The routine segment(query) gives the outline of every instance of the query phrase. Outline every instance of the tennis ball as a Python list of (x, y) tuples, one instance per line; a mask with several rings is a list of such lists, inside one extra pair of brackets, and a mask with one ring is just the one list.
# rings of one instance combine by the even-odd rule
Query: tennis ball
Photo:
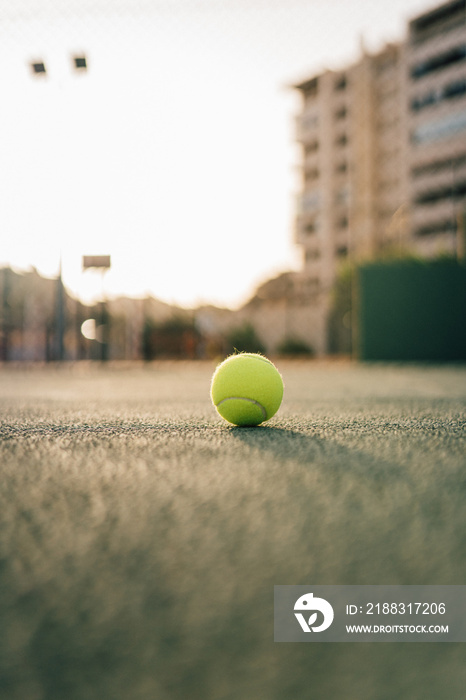
[(238, 426), (255, 426), (271, 418), (279, 409), (283, 395), (283, 383), (282, 378), (276, 367), (264, 356), (251, 353), (241, 353), (229, 356), (217, 367), (213, 375), (211, 385), (211, 398), (219, 414), (227, 421)]

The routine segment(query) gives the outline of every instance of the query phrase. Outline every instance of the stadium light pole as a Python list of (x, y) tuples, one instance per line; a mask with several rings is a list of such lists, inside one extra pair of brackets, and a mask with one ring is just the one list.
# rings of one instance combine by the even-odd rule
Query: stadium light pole
[(109, 317), (106, 299), (104, 289), (104, 275), (111, 267), (111, 255), (84, 255), (82, 259), (82, 265), (83, 271), (91, 269), (97, 270), (101, 273), (102, 295), (100, 306), (100, 325), (97, 330), (100, 331), (100, 337), (95, 338), (100, 344), (100, 359), (104, 362), (108, 360), (109, 344)]
[[(66, 316), (65, 295), (62, 277), (62, 256), (60, 253), (59, 270), (57, 279), (56, 306), (55, 315), (56, 331), (55, 352), (57, 360), (61, 362), (65, 359), (65, 344), (64, 340), (65, 336)], [(84, 53), (76, 53), (71, 56), (73, 70), (77, 73), (82, 73), (87, 71), (87, 59)], [(38, 59), (30, 62), (30, 67), (35, 78), (43, 79), (48, 75), (45, 61)]]

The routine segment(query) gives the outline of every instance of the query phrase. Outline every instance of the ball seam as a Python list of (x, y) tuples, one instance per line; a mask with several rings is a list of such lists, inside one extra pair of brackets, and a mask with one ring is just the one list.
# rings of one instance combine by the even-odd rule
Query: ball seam
[(267, 414), (265, 408), (257, 401), (253, 399), (248, 398), (244, 397), (232, 396), (231, 397), (227, 397), (223, 399), (217, 404), (216, 405), (217, 408), (223, 403), (226, 401), (233, 400), (241, 400), (249, 402), (254, 404), (259, 407), (265, 420), (267, 419)]

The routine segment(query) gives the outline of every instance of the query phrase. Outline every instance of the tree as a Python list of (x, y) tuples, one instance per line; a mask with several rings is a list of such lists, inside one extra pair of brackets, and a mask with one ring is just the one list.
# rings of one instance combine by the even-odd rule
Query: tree
[(231, 352), (235, 351), (242, 352), (259, 353), (264, 354), (266, 350), (265, 347), (259, 338), (255, 330), (251, 324), (246, 322), (241, 326), (235, 328), (230, 331), (227, 336), (227, 351)]

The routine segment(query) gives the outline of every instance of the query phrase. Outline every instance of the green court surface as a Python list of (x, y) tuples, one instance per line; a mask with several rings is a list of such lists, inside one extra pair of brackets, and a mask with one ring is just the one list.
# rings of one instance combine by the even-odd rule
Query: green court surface
[(274, 584), (466, 584), (466, 367), (276, 361), (286, 383), (283, 406), (270, 422), (256, 428), (231, 428), (210, 405), (209, 386), (214, 362), (162, 362), (144, 366), (88, 366), (0, 367), (0, 699), (20, 700), (464, 700), (466, 683), (466, 643), (273, 643), (273, 588)]

